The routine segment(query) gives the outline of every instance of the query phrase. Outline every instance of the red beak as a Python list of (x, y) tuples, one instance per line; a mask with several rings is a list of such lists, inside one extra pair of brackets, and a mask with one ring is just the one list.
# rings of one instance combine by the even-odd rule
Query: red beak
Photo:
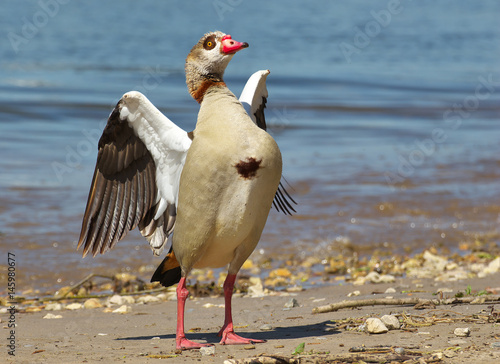
[(233, 40), (232, 40), (230, 35), (224, 35), (221, 42), (222, 44), (222, 52), (225, 54), (233, 54), (244, 48), (246, 48), (249, 46), (248, 43), (244, 42), (240, 42)]

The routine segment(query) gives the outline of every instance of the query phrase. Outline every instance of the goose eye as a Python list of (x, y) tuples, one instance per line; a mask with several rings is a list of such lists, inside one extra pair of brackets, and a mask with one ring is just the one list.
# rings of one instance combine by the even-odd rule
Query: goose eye
[(213, 49), (215, 46), (215, 40), (213, 36), (209, 36), (205, 41), (203, 45), (204, 49), (209, 50)]

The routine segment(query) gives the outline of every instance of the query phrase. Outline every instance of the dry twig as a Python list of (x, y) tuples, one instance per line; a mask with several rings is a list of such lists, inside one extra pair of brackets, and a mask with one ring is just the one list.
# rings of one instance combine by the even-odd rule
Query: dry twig
[(353, 308), (366, 306), (385, 305), (394, 305), (398, 306), (415, 305), (424, 305), (431, 303), (436, 306), (441, 305), (468, 304), (483, 304), (489, 302), (500, 302), (500, 298), (499, 294), (494, 296), (485, 296), (457, 297), (446, 299), (425, 299), (413, 297), (407, 298), (382, 298), (374, 299), (352, 300), (346, 300), (336, 303), (317, 307), (312, 310), (312, 314), (331, 312), (346, 308)]

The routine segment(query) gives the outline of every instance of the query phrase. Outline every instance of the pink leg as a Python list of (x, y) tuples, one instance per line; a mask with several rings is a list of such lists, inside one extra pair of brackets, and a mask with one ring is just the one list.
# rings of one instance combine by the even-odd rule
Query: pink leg
[(265, 340), (247, 339), (235, 334), (233, 325), (231, 303), (236, 274), (228, 274), (224, 283), (225, 309), (225, 321), (223, 326), (217, 335), (222, 337), (220, 344), (224, 345), (239, 344), (262, 343), (266, 342)]
[(206, 346), (211, 346), (211, 344), (203, 344), (194, 342), (189, 340), (185, 338), (184, 321), (184, 315), (185, 303), (190, 292), (186, 289), (185, 277), (182, 277), (178, 284), (176, 292), (177, 292), (177, 320), (176, 343), (176, 348), (184, 350), (189, 349), (197, 349)]

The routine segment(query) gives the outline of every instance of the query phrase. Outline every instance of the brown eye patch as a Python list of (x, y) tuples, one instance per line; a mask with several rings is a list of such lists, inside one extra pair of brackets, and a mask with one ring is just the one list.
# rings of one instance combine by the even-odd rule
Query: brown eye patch
[(213, 36), (209, 36), (204, 42), (203, 46), (205, 50), (210, 50), (214, 48), (216, 44), (215, 37)]

